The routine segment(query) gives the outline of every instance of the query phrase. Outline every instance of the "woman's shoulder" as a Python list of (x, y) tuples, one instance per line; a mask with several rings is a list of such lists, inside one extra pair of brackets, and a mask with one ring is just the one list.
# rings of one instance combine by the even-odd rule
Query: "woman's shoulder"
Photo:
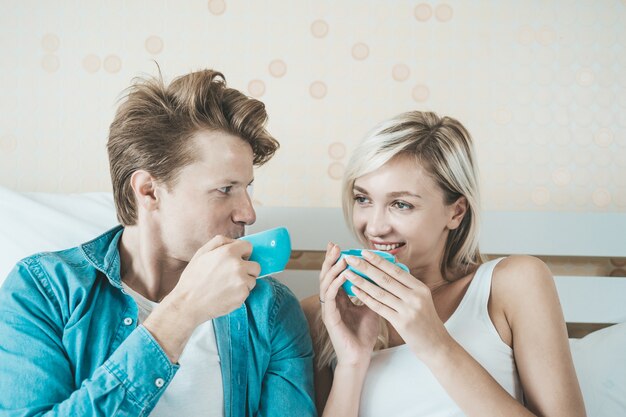
[(550, 270), (546, 264), (541, 260), (533, 256), (525, 255), (512, 255), (502, 259), (495, 267), (493, 273), (493, 281), (502, 281), (506, 285), (527, 285), (540, 284), (544, 281), (552, 281), (552, 275)]
[(492, 292), (496, 300), (500, 300), (505, 305), (512, 305), (519, 304), (520, 301), (525, 304), (523, 298), (528, 297), (532, 299), (547, 291), (551, 292), (555, 290), (554, 278), (548, 266), (541, 260), (535, 257), (526, 255), (512, 255), (501, 260), (494, 268), (492, 278)]

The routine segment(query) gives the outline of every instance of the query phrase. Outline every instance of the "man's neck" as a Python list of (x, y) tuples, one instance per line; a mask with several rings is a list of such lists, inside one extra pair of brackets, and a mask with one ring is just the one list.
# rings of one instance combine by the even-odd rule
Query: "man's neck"
[(127, 226), (124, 230), (119, 245), (120, 259), (121, 263), (120, 270), (121, 280), (135, 291), (151, 301), (159, 302), (172, 291), (178, 282), (180, 275), (187, 264), (174, 259), (168, 256), (159, 236), (152, 231), (136, 226)]

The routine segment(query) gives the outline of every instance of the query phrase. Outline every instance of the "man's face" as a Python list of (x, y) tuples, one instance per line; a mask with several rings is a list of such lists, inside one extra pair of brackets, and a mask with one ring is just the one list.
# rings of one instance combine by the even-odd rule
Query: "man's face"
[(198, 249), (218, 234), (234, 238), (241, 237), (244, 233), (244, 226), (254, 223), (256, 217), (249, 193), (253, 179), (253, 153), (250, 145), (238, 137), (224, 132), (199, 131), (193, 137), (193, 150), (196, 161), (182, 169), (174, 186), (169, 190), (164, 185), (160, 185), (157, 190), (159, 204), (156, 216), (156, 221), (161, 232), (161, 239), (167, 256), (187, 263)]

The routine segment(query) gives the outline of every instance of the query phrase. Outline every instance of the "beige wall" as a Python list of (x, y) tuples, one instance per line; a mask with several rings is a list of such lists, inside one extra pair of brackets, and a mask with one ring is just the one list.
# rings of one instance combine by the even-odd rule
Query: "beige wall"
[(256, 201), (267, 206), (339, 206), (339, 180), (349, 153), (361, 136), (378, 121), (408, 109), (427, 109), (454, 116), (467, 125), (477, 142), (486, 209), (500, 210), (626, 211), (626, 0), (503, 1), (323, 1), (140, 0), (64, 1), (4, 0), (0, 17), (0, 121), (0, 185), (19, 190), (65, 192), (110, 190), (104, 142), (119, 94), (137, 74), (155, 74), (155, 59), (168, 79), (193, 69), (209, 67), (224, 71), (229, 84), (265, 101), (270, 115), (270, 129), (283, 144), (275, 159), (257, 173)]

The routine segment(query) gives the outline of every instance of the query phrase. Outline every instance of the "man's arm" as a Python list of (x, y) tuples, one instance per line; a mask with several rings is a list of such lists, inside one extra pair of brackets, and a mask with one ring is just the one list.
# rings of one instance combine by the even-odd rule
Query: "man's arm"
[[(64, 326), (60, 305), (50, 289), (48, 281), (34, 276), (24, 263), (20, 263), (10, 274), (0, 291), (0, 416), (57, 416), (145, 415), (153, 408), (161, 394), (173, 377), (178, 367), (171, 364), (167, 356), (145, 328), (139, 326), (127, 337), (110, 357), (87, 379), (79, 387), (75, 387), (73, 367), (63, 345)], [(97, 334), (86, 343), (98, 344)]]
[(262, 384), (261, 401), (258, 416), (275, 417), (288, 415), (305, 417), (317, 415), (314, 400), (313, 377), (313, 349), (306, 319), (297, 300), (287, 287), (281, 284), (275, 285), (275, 303), (270, 316), (271, 346), (272, 351), (269, 365)]

